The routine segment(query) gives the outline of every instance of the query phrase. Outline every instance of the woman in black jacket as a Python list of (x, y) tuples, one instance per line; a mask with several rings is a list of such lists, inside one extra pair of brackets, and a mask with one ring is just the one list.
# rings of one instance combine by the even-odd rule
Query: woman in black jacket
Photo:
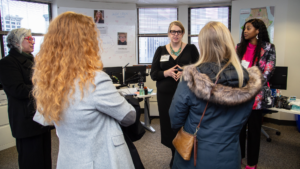
[(13, 137), (16, 137), (16, 146), (18, 153), (19, 169), (51, 169), (52, 162), (51, 159), (51, 133), (49, 127), (44, 127), (32, 120), (35, 113), (34, 102), (31, 93), (33, 86), (31, 79), (32, 71), (32, 67), (34, 63), (34, 58), (32, 54), (34, 47), (35, 40), (31, 35), (31, 31), (23, 28), (19, 28), (10, 31), (7, 37), (7, 45), (10, 49), (9, 53), (7, 56), (0, 60), (0, 81), (7, 96), (8, 102), (9, 121)]
[(175, 92), (181, 76), (182, 72), (178, 71), (177, 72), (177, 68), (194, 63), (198, 60), (199, 56), (198, 50), (195, 45), (182, 42), (182, 38), (185, 32), (185, 30), (181, 22), (177, 21), (173, 21), (169, 26), (168, 35), (170, 39), (170, 44), (163, 46), (158, 47), (156, 51), (154, 56), (150, 73), (152, 80), (156, 81), (157, 93), (157, 99), (160, 119), (161, 135), (161, 143), (166, 146), (170, 148), (172, 152), (172, 157), (170, 165), (171, 166), (173, 161), (175, 150), (174, 146), (172, 144), (172, 140), (175, 138), (176, 134), (171, 128), (170, 122), (170, 118), (168, 113), (172, 100), (173, 96)]

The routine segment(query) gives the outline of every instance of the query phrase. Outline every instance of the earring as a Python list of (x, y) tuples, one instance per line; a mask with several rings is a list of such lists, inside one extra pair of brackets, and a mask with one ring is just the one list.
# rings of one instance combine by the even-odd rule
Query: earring
[(256, 35), (256, 39), (259, 39), (258, 34)]

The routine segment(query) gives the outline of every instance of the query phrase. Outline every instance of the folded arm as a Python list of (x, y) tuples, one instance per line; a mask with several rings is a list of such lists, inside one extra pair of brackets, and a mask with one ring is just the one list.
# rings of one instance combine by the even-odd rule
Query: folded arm
[(96, 109), (103, 113), (108, 115), (115, 119), (123, 126), (128, 126), (134, 123), (136, 119), (136, 112), (133, 106), (128, 103), (125, 99), (126, 98), (122, 97), (116, 89), (111, 80), (107, 74), (101, 71), (95, 81), (96, 88), (94, 92), (93, 93), (93, 99)]

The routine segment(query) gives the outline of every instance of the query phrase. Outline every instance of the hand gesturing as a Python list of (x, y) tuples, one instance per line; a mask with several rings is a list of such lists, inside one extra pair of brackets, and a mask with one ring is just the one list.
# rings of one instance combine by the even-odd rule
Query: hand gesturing
[[(178, 72), (177, 67), (182, 68), (178, 65), (175, 65), (175, 66), (165, 71), (164, 72), (164, 76), (167, 77), (171, 77), (176, 81), (178, 81), (180, 78), (182, 74), (183, 73), (179, 71)], [(175, 73), (176, 71), (177, 73), (177, 74)]]

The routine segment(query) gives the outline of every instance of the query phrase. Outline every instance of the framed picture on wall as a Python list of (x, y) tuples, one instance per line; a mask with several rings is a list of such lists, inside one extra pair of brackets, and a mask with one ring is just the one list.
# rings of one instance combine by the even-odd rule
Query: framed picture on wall
[(101, 23), (99, 24), (104, 23), (104, 10), (94, 10), (94, 19), (95, 23)]
[(127, 45), (127, 33), (125, 32), (118, 32), (118, 45)]

